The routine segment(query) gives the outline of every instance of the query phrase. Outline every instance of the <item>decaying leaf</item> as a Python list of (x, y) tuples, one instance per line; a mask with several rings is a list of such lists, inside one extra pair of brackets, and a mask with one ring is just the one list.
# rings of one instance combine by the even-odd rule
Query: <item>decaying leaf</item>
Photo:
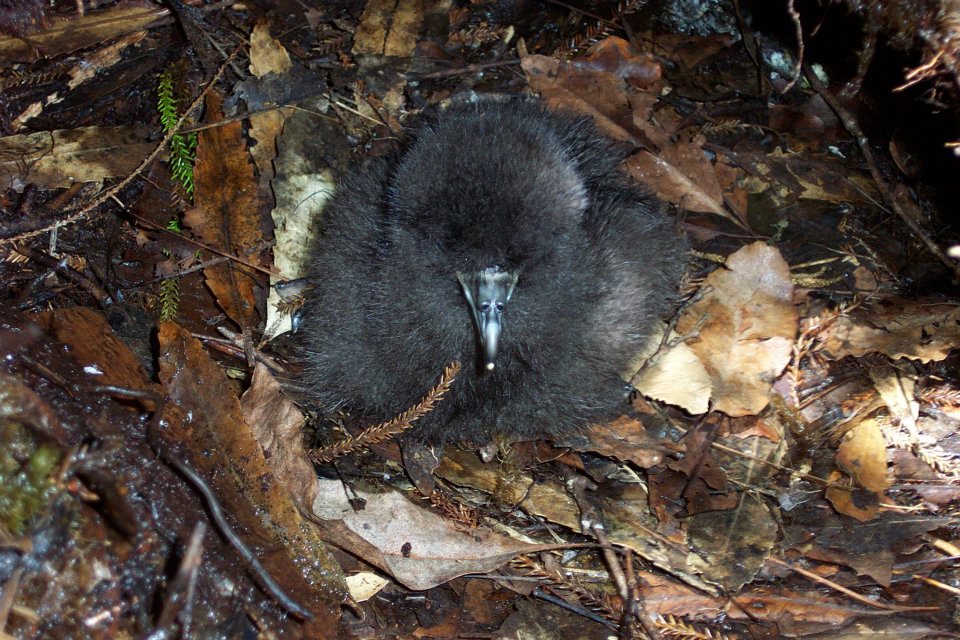
[[(438, 476), (450, 482), (495, 495), (501, 503), (508, 504), (576, 531), (581, 530), (580, 509), (563, 484), (540, 479), (536, 482), (527, 474), (511, 473), (508, 481), (504, 481), (503, 474), (494, 464), (482, 464), (473, 453), (451, 451), (446, 454), (436, 472)], [(686, 553), (651, 534), (658, 527), (657, 520), (650, 511), (645, 497), (632, 499), (609, 499), (594, 495), (597, 507), (604, 515), (604, 524), (611, 542), (632, 549), (639, 555), (685, 582), (709, 593), (716, 593), (715, 588), (687, 569)]]
[(772, 550), (777, 540), (778, 528), (766, 504), (755, 496), (743, 495), (737, 507), (731, 510), (706, 512), (691, 516), (687, 532), (692, 551), (689, 564), (709, 581), (719, 583), (728, 590), (735, 591), (754, 579)]
[[(462, 531), (451, 521), (411, 502), (400, 493), (393, 491), (376, 494), (353, 488), (349, 497), (340, 481), (317, 481), (317, 496), (309, 517), (325, 531), (328, 540), (387, 572), (406, 587), (419, 590), (428, 589), (467, 573), (485, 573), (496, 569), (518, 555), (548, 549), (550, 545), (535, 545), (506, 538), (489, 530)], [(361, 499), (364, 507), (356, 509), (350, 497)]]
[(918, 442), (917, 420), (919, 416), (920, 404), (915, 395), (916, 375), (906, 367), (898, 368), (891, 365), (870, 368), (868, 373), (876, 389), (885, 403), (892, 419), (906, 429), (911, 436), (914, 443)]
[(875, 304), (869, 309), (859, 308), (839, 317), (819, 336), (825, 355), (839, 360), (847, 356), (862, 356), (868, 353), (881, 353), (892, 359), (904, 357), (925, 363), (945, 359), (950, 351), (960, 346), (960, 305), (892, 299)]
[(913, 538), (949, 524), (951, 519), (927, 516), (886, 512), (867, 524), (843, 518), (844, 525), (809, 529), (808, 534), (813, 534), (813, 539), (802, 546), (805, 555), (814, 560), (848, 565), (862, 575), (867, 575), (886, 587), (891, 583), (895, 554), (891, 551)]
[(741, 249), (729, 257), (725, 267), (712, 272), (704, 282), (705, 296), (685, 312), (677, 324), (677, 333), (695, 335), (687, 343), (704, 365), (712, 380), (714, 408), (731, 416), (754, 415), (767, 406), (772, 385), (789, 361), (792, 345), (797, 330), (798, 314), (792, 302), (793, 287), (788, 266), (776, 248), (758, 242)]
[[(294, 113), (282, 122), (275, 122), (274, 126), (282, 131), (278, 138), (276, 131), (264, 135), (264, 143), (271, 152), (276, 139), (277, 155), (275, 163), (277, 174), (271, 185), (276, 204), (272, 214), (275, 242), (273, 250), (274, 267), (283, 279), (301, 278), (309, 268), (309, 248), (313, 245), (311, 232), (316, 226), (316, 219), (333, 193), (336, 183), (333, 172), (322, 157), (308, 153), (300, 142), (317, 129), (314, 114), (301, 112)], [(280, 298), (272, 287), (267, 305), (267, 334), (276, 335), (289, 329), (290, 321), (288, 316), (278, 317), (277, 308)], [(307, 101), (303, 106), (320, 112), (327, 107), (317, 101)], [(262, 121), (252, 121), (252, 130), (260, 134)]]
[(7, 67), (15, 62), (31, 58), (31, 42), (42, 48), (46, 56), (54, 58), (66, 53), (146, 28), (151, 24), (169, 14), (169, 10), (146, 0), (134, 0), (77, 16), (75, 15), (51, 17), (51, 26), (38, 33), (30, 34), (30, 42), (23, 39), (0, 34), (0, 67)]
[(643, 571), (638, 573), (638, 581), (644, 585), (644, 600), (649, 603), (655, 603), (658, 611), (702, 621), (716, 622), (717, 616), (726, 616), (738, 620), (776, 622), (781, 634), (796, 635), (798, 631), (810, 631), (809, 624), (814, 628), (838, 627), (859, 616), (874, 614), (875, 610), (852, 606), (848, 603), (816, 593), (802, 592), (784, 588), (771, 592), (758, 591), (742, 595), (735, 594), (719, 599), (705, 595), (684, 584), (680, 584), (656, 572)]
[[(858, 424), (847, 432), (838, 448), (836, 462), (839, 468), (851, 478), (860, 490), (831, 487), (827, 489), (826, 496), (838, 511), (864, 521), (869, 520), (876, 516), (881, 498), (890, 484), (887, 466), (886, 444), (877, 421), (871, 417)], [(835, 480), (840, 477), (834, 473), (830, 479)]]
[[(317, 535), (316, 531), (301, 515), (291, 498), (285, 485), (279, 482), (244, 417), (240, 403), (226, 376), (205, 351), (199, 341), (173, 323), (162, 323), (158, 337), (160, 348), (160, 376), (172, 401), (193, 417), (190, 438), (191, 461), (199, 467), (198, 471), (212, 482), (224, 504), (243, 525), (248, 535), (254, 534), (262, 540), (270, 540), (269, 551), (260, 559), (286, 591), (315, 601), (343, 603), (347, 599), (347, 592), (339, 566)], [(289, 452), (289, 430), (296, 420), (290, 420), (289, 409), (280, 402), (263, 400), (275, 397), (261, 380), (261, 389), (253, 393), (247, 403), (247, 409), (255, 418), (272, 420), (274, 441), (288, 443), (273, 449), (279, 453)], [(260, 407), (251, 407), (255, 400), (262, 400)], [(267, 427), (260, 425), (261, 437), (267, 438), (262, 434)]]
[[(233, 255), (244, 256), (262, 240), (257, 196), (257, 184), (244, 140), (242, 122), (236, 121), (202, 131), (200, 135), (195, 170), (196, 193), (194, 206), (185, 213), (184, 221), (201, 241), (219, 250)], [(204, 268), (204, 275), (220, 306), (236, 324), (245, 328), (256, 324), (256, 303), (257, 275), (251, 268), (233, 261)], [(218, 95), (211, 92), (207, 105), (208, 118), (215, 120), (222, 117), (220, 106), (222, 102)]]
[(0, 138), (0, 180), (6, 189), (22, 190), (25, 184), (30, 183), (50, 189), (69, 186), (76, 182), (94, 182), (131, 173), (156, 146), (148, 140), (148, 133), (145, 128), (135, 126), (95, 127), (31, 133)]

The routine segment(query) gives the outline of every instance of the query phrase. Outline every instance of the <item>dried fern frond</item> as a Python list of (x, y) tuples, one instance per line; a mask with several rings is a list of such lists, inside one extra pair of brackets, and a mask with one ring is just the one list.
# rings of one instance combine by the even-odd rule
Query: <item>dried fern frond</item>
[(678, 638), (684, 640), (727, 640), (729, 636), (719, 633), (715, 633), (709, 629), (699, 629), (672, 615), (658, 616), (654, 621), (657, 630), (665, 637), (672, 638)]
[(378, 443), (405, 431), (413, 426), (413, 422), (430, 412), (448, 391), (461, 367), (460, 363), (456, 361), (447, 365), (439, 382), (424, 397), (421, 401), (392, 419), (373, 426), (366, 429), (356, 436), (347, 438), (342, 441), (330, 446), (317, 449), (312, 452), (311, 457), (316, 463), (328, 462), (338, 457)]
[(612, 608), (610, 604), (585, 587), (569, 575), (559, 571), (554, 571), (526, 556), (518, 556), (511, 561), (511, 565), (520, 570), (528, 577), (534, 577), (542, 579), (544, 583), (551, 586), (551, 591), (556, 595), (566, 600), (577, 604), (615, 623), (620, 619), (623, 614), (621, 610)]

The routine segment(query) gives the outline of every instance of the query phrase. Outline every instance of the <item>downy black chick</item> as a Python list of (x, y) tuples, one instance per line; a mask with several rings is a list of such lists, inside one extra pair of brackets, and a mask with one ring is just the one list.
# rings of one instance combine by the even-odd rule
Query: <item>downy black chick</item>
[(376, 160), (345, 181), (324, 213), (309, 276), (313, 289), (305, 306), (302, 345), (307, 387), (326, 412), (342, 408), (370, 420), (388, 419), (415, 403), (435, 384), (445, 365), (457, 359), (464, 365), (449, 394), (416, 427), (415, 435), (432, 442), (461, 441), (484, 445), (496, 433), (517, 439), (539, 435), (561, 436), (617, 415), (623, 408), (626, 369), (646, 340), (653, 324), (671, 309), (684, 265), (685, 244), (655, 198), (631, 184), (614, 169), (623, 155), (584, 118), (549, 112), (536, 100), (486, 101), (452, 108), (422, 123), (408, 147), (393, 157)]

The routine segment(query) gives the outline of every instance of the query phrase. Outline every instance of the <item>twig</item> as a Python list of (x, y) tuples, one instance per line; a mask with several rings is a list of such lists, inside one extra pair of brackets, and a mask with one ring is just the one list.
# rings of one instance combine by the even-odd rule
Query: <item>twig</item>
[[(180, 240), (193, 245), (201, 249), (223, 257), (269, 276), (275, 276), (278, 275), (269, 269), (255, 264), (239, 256), (227, 253), (178, 233), (165, 228), (141, 217), (135, 214), (127, 212), (127, 214), (140, 224), (152, 230), (168, 234)], [(262, 245), (259, 243), (247, 251), (248, 255), (258, 251)]]
[(783, 89), (781, 93), (784, 94), (788, 93), (798, 81), (801, 75), (803, 59), (804, 59), (804, 44), (802, 28), (799, 14), (794, 6), (794, 0), (789, 0), (788, 4), (787, 11), (795, 27), (795, 36), (797, 40), (797, 59), (795, 64), (793, 77)]
[(427, 73), (419, 76), (420, 79), (433, 79), (449, 77), (482, 71), (486, 69), (520, 64), (520, 60), (507, 60), (494, 62), (470, 64), (464, 67), (444, 70)]
[(159, 436), (160, 426), (165, 400), (161, 395), (148, 391), (112, 385), (103, 385), (92, 388), (94, 392), (107, 394), (119, 397), (153, 401), (154, 406), (153, 415), (147, 428), (147, 441), (161, 459), (182, 474), (203, 498), (211, 517), (226, 540), (239, 554), (258, 578), (262, 587), (283, 609), (305, 620), (313, 619), (313, 614), (289, 596), (260, 562), (253, 551), (234, 531), (228, 522), (216, 495), (208, 484), (190, 465), (175, 454)]
[(15, 245), (13, 250), (46, 268), (51, 269), (93, 296), (101, 307), (107, 307), (115, 303), (109, 293), (98, 284), (83, 274), (69, 266), (65, 257), (59, 260), (45, 252), (33, 249), (24, 245)]
[(931, 611), (939, 611), (941, 607), (925, 607), (921, 606), (917, 607), (890, 605), (875, 601), (854, 591), (807, 570), (793, 564), (771, 556), (766, 559), (767, 561), (777, 565), (794, 571), (813, 581), (817, 582), (842, 593), (858, 601), (871, 607), (889, 611), (906, 612)]
[(0, 634), (6, 635), (4, 631), (10, 613), (14, 606), (14, 603), (23, 571), (22, 567), (18, 566), (7, 581), (3, 585), (2, 593), (0, 593)]
[(918, 209), (903, 189), (898, 188), (895, 193), (882, 175), (875, 161), (869, 140), (863, 132), (854, 116), (841, 105), (839, 101), (817, 77), (808, 64), (804, 63), (803, 67), (806, 76), (811, 85), (824, 100), (840, 120), (847, 131), (857, 142), (872, 177), (886, 204), (926, 246), (930, 252), (953, 272), (956, 277), (960, 278), (960, 265), (949, 258), (946, 254), (922, 228), (917, 220), (921, 217), (910, 214)]
[(0, 239), (0, 245), (16, 242), (57, 230), (62, 227), (81, 221), (94, 213), (96, 209), (108, 201), (115, 198), (118, 193), (136, 179), (168, 145), (173, 136), (177, 135), (183, 124), (194, 110), (201, 104), (207, 95), (220, 79), (239, 49), (239, 46), (221, 65), (216, 73), (204, 89), (184, 112), (177, 122), (175, 127), (171, 128), (157, 146), (141, 163), (131, 174), (96, 198), (92, 202), (49, 225), (9, 238)]
[(198, 521), (195, 525), (176, 575), (168, 590), (168, 594), (157, 623), (158, 630), (162, 632), (172, 626), (177, 618), (180, 617), (180, 637), (190, 637), (190, 627), (195, 589), (203, 552), (203, 539), (207, 532), (207, 525), (202, 521)]

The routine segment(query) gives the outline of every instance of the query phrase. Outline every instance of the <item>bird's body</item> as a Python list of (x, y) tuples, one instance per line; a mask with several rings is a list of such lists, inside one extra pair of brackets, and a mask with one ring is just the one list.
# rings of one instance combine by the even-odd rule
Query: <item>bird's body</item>
[(325, 411), (343, 408), (371, 420), (389, 419), (418, 401), (435, 382), (446, 364), (459, 359), (464, 367), (447, 396), (417, 424), (417, 435), (432, 441), (488, 442), (496, 432), (509, 436), (562, 435), (615, 415), (623, 404), (623, 376), (657, 320), (671, 307), (682, 270), (685, 246), (655, 199), (630, 185), (614, 170), (621, 156), (586, 120), (547, 112), (537, 101), (483, 102), (451, 109), (422, 125), (411, 144), (396, 157), (377, 160), (345, 182), (325, 212), (309, 275), (313, 288), (304, 311), (303, 354), (307, 386)]

